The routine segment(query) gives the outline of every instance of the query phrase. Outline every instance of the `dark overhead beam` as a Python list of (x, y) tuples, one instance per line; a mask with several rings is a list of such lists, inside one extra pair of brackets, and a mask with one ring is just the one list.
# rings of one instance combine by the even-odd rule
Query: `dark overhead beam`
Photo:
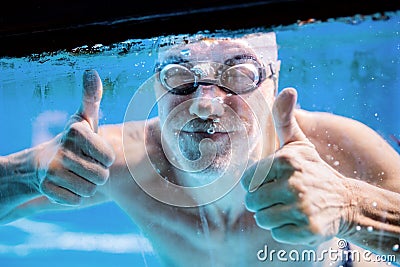
[(130, 39), (147, 38), (162, 35), (185, 33), (195, 33), (199, 31), (233, 30), (256, 27), (270, 27), (293, 24), (300, 20), (314, 19), (324, 21), (330, 18), (335, 18), (351, 16), (358, 14), (365, 15), (400, 10), (400, 0), (335, 0), (240, 0), (198, 0), (194, 1), (142, 0), (137, 1), (119, 0), (112, 1), (102, 0), (21, 0), (19, 1), (8, 1), (8, 7), (3, 6), (0, 12), (0, 56), (22, 56), (34, 53), (48, 52), (63, 49), (69, 50), (78, 46), (100, 43), (106, 45)]

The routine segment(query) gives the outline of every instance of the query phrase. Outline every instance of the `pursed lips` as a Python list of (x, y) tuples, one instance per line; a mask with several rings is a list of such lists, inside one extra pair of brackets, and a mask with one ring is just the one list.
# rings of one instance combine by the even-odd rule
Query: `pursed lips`
[[(221, 133), (219, 134), (228, 134), (234, 132), (233, 130), (229, 130), (224, 127), (223, 127), (217, 123), (203, 123), (203, 125), (199, 125), (187, 124), (181, 129), (176, 132), (180, 132), (190, 134), (207, 134), (209, 135)], [(210, 133), (210, 129), (212, 129), (214, 133), (210, 134)]]
[(227, 137), (229, 140), (229, 133), (227, 132), (216, 132), (212, 134), (205, 132), (207, 131), (198, 132), (194, 132), (180, 131), (179, 135), (181, 136), (183, 135), (188, 137), (189, 138), (199, 141), (206, 138), (214, 140), (214, 141), (219, 140), (225, 140)]
[(186, 123), (181, 129), (177, 130), (177, 132), (192, 133), (198, 133), (200, 134), (205, 133), (209, 134), (209, 131), (212, 127), (213, 131), (213, 134), (218, 133), (222, 133), (227, 134), (235, 131), (228, 123), (224, 123), (219, 120), (217, 121), (209, 120), (193, 119)]
[(180, 131), (176, 131), (181, 135), (185, 135), (189, 137), (193, 137), (200, 140), (205, 138), (209, 138), (214, 140), (219, 139), (223, 137), (227, 137), (234, 131), (225, 131), (227, 130), (221, 127), (215, 127), (212, 134), (208, 132), (209, 127), (205, 128), (206, 127), (200, 128), (192, 128), (186, 129), (186, 127)]

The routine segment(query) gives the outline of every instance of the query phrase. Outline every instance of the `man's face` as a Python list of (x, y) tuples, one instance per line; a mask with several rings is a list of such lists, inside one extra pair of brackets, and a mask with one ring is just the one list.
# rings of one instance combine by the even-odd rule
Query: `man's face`
[[(155, 85), (161, 127), (164, 151), (171, 163), (201, 180), (200, 184), (210, 182), (226, 172), (234, 173), (238, 165), (256, 161), (268, 147), (275, 147), (275, 144), (265, 144), (266, 140), (275, 140), (267, 136), (273, 136), (274, 132), (270, 110), (274, 96), (275, 84), (271, 78), (267, 77), (262, 83), (257, 85), (255, 89), (241, 94), (235, 94), (217, 84), (199, 82), (196, 90), (180, 94), (172, 93), (160, 83), (159, 77)], [(251, 64), (264, 67), (259, 56), (242, 40), (204, 40), (198, 42), (174, 47), (159, 55), (159, 61), (162, 65), (183, 63), (194, 67), (191, 71), (195, 71), (196, 66), (200, 66), (200, 71), (212, 72), (212, 76), (221, 75), (215, 70), (220, 65), (222, 69), (239, 64)], [(236, 83), (230, 83), (230, 87), (235, 87)], [(204, 138), (209, 140), (204, 142)]]

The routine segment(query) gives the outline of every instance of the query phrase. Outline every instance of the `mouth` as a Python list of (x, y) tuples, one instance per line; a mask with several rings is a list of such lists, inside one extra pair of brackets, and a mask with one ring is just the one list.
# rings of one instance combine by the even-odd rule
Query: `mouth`
[(218, 134), (226, 134), (233, 133), (234, 131), (233, 127), (231, 127), (226, 123), (222, 123), (218, 120), (219, 121), (211, 120), (207, 120), (193, 119), (185, 124), (181, 129), (175, 131), (179, 133), (190, 134), (203, 135), (208, 136)]
[(187, 131), (183, 130), (178, 132), (180, 136), (181, 134), (185, 135), (189, 137), (196, 137), (202, 139), (207, 138), (216, 139), (222, 137), (228, 136), (231, 132), (223, 132), (215, 131), (214, 133), (210, 133), (206, 131)]

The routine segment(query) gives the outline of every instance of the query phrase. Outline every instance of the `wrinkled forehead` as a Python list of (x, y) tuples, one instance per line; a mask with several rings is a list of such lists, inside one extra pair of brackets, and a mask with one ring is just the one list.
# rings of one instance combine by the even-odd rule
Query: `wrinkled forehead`
[(253, 57), (265, 65), (271, 62), (275, 62), (277, 59), (277, 48), (275, 35), (272, 31), (267, 33), (254, 33), (237, 37), (221, 38), (223, 37), (211, 38), (206, 38), (202, 37), (187, 39), (182, 38), (180, 41), (176, 36), (171, 45), (166, 41), (161, 41), (158, 53), (158, 62), (162, 63), (170, 60), (183, 61), (210, 61), (223, 63), (234, 57), (244, 55)]

